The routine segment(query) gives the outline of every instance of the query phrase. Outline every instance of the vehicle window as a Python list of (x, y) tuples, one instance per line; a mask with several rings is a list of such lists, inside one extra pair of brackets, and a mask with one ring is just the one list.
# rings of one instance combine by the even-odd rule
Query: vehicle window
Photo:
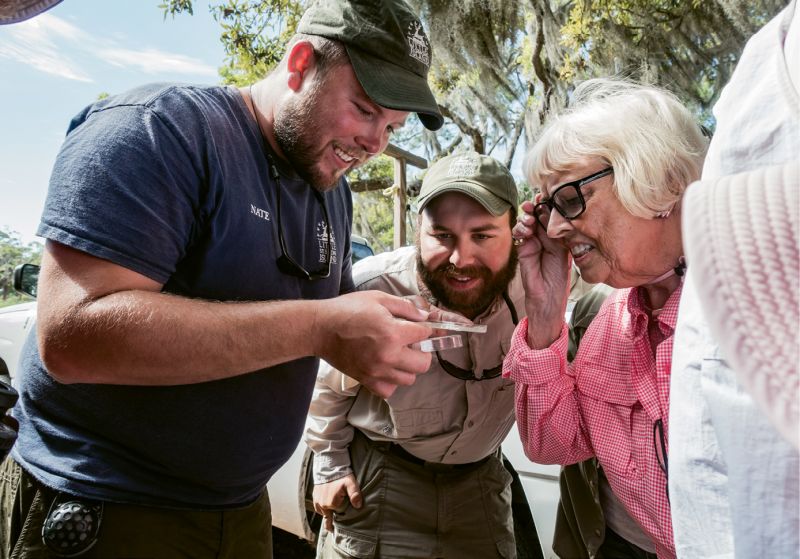
[(357, 242), (353, 242), (351, 246), (352, 248), (352, 262), (354, 263), (361, 259), (374, 254), (373, 250), (367, 245)]

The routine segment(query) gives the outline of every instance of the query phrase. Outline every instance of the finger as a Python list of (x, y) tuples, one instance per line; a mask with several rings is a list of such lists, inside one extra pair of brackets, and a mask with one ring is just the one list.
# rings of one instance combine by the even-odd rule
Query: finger
[(394, 393), (398, 386), (410, 386), (415, 382), (417, 375), (426, 372), (430, 366), (431, 357), (429, 353), (415, 351), (415, 353), (421, 353), (426, 360), (426, 366), (418, 373), (412, 373), (404, 370), (392, 369), (385, 371), (377, 378), (373, 376), (365, 377), (361, 384), (372, 392), (380, 397), (385, 399), (389, 397)]
[(358, 484), (354, 478), (348, 478), (345, 482), (345, 487), (346, 487), (350, 502), (355, 508), (361, 508), (363, 501), (362, 494), (360, 488)]
[[(392, 395), (398, 386), (411, 386), (417, 378), (417, 373), (411, 373), (407, 371), (402, 371), (398, 369), (387, 369), (382, 372), (371, 374), (365, 377), (362, 384), (380, 396), (386, 398)], [(421, 372), (427, 371), (427, 368)]]
[(512, 237), (520, 239), (524, 239), (529, 238), (533, 235), (533, 228), (527, 225), (520, 221), (512, 229)]
[(420, 295), (408, 295), (402, 297), (412, 302), (417, 308), (423, 311), (431, 311), (432, 305)]
[(412, 384), (416, 378), (416, 375), (424, 373), (429, 369), (431, 361), (431, 353), (408, 347), (404, 347), (400, 351), (395, 365), (399, 374), (400, 380), (397, 384), (406, 385)]
[(519, 216), (518, 221), (523, 224), (529, 228), (535, 228), (537, 224), (537, 219), (531, 214), (525, 213)]
[[(549, 238), (548, 234), (546, 229), (542, 227), (537, 227), (535, 231), (535, 236), (544, 244), (552, 243), (554, 240)], [(556, 241), (560, 243), (560, 241)]]
[(326, 516), (324, 516), (326, 530), (329, 532), (333, 532), (333, 520), (332, 513), (330, 513)]
[(559, 253), (565, 252), (566, 248), (562, 240), (558, 238), (552, 238), (548, 235), (546, 230), (539, 226), (536, 230), (536, 237), (544, 248), (549, 252)]
[(472, 321), (461, 315), (453, 312), (443, 310), (433, 306), (430, 309), (429, 320), (434, 321), (454, 322), (463, 324), (472, 325)]
[(350, 502), (354, 508), (361, 508), (363, 503), (362, 495), (360, 491), (355, 491), (350, 497)]
[(364, 381), (362, 384), (366, 389), (383, 399), (388, 399), (397, 390), (397, 384), (383, 381)]
[(398, 318), (403, 318), (412, 321), (421, 321), (426, 320), (428, 316), (428, 312), (417, 307), (413, 300), (408, 298), (386, 295), (382, 301), (383, 306), (394, 316)]

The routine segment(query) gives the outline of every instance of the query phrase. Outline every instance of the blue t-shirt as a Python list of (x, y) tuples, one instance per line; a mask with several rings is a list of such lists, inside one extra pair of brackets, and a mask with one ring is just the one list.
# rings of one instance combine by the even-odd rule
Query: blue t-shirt
[[(308, 270), (322, 269), (328, 239), (323, 210), (311, 187), (273, 156), (281, 171), (280, 187), (270, 178), (264, 151), (269, 149), (239, 93), (233, 88), (155, 84), (94, 103), (73, 119), (54, 167), (39, 235), (120, 265), (163, 283), (165, 292), (218, 301), (328, 298), (353, 290), (350, 263), (351, 193), (344, 182), (324, 195), (331, 225), (331, 275), (326, 279), (310, 281), (279, 273), (275, 263), (279, 255), (276, 189), (281, 188), (281, 223), (288, 253)], [(21, 370), (20, 401), (14, 413), (21, 425), (13, 456), (35, 477), (52, 488), (91, 498), (173, 507), (204, 508), (239, 506), (255, 499), (270, 477), (292, 453), (300, 438), (319, 360), (307, 358), (227, 379), (183, 386), (153, 387), (56, 383), (44, 370), (33, 335), (27, 340)], [(266, 330), (259, 333), (267, 340), (282, 333)]]

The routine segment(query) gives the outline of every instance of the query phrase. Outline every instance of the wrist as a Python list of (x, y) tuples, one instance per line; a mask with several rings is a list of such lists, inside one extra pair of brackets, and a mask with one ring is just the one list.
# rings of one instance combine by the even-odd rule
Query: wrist
[(311, 355), (324, 359), (327, 354), (327, 347), (329, 347), (328, 335), (329, 333), (326, 327), (328, 322), (325, 318), (325, 312), (328, 304), (326, 300), (317, 301), (310, 304), (309, 314), (309, 319), (308, 323), (310, 326), (307, 333), (307, 338), (309, 341)]
[(536, 317), (528, 316), (528, 326), (526, 334), (526, 340), (530, 348), (534, 350), (539, 350), (548, 348), (559, 339), (563, 331), (564, 325), (563, 320), (556, 322), (537, 321)]

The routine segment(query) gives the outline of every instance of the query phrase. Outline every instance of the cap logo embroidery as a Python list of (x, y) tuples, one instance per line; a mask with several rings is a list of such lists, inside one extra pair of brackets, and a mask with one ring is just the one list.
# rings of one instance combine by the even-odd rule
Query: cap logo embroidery
[(408, 28), (407, 39), (409, 46), (409, 56), (424, 64), (426, 67), (430, 65), (430, 48), (428, 40), (424, 33), (421, 23), (417, 21), (410, 23)]
[(477, 175), (480, 167), (480, 160), (476, 158), (464, 157), (459, 157), (451, 162), (450, 167), (449, 165), (447, 176), (450, 177), (471, 177)]

